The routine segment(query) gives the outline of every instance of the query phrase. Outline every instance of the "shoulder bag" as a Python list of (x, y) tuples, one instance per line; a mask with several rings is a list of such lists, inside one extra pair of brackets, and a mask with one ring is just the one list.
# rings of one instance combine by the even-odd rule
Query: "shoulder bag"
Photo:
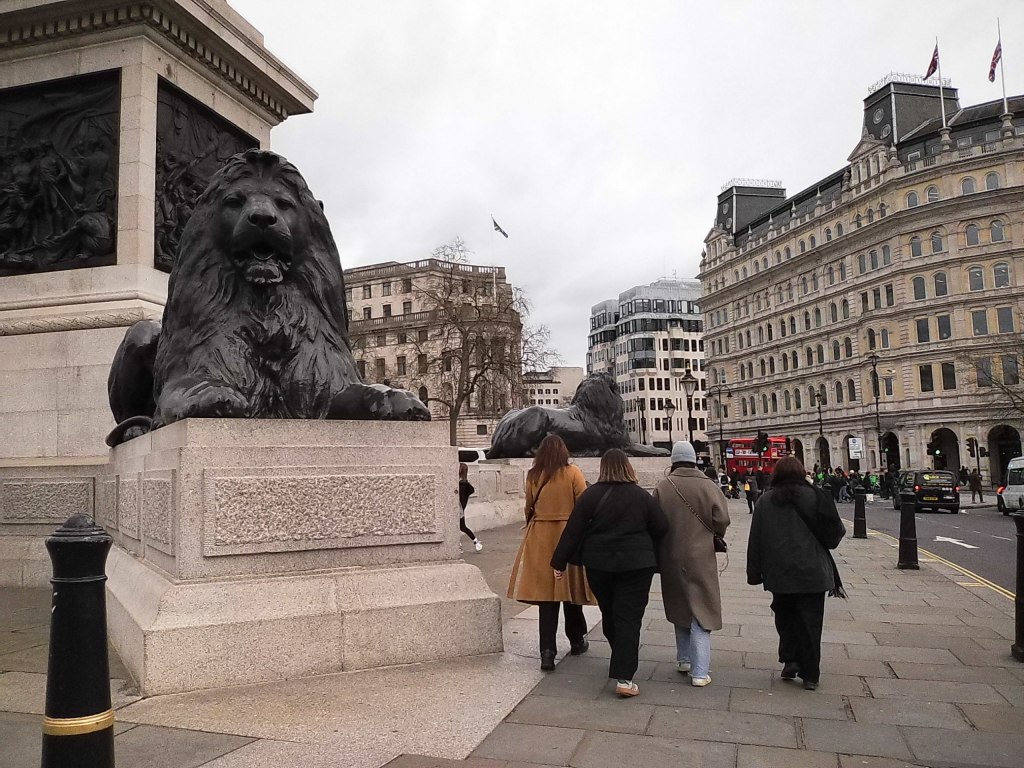
[(669, 479), (667, 480), (680, 498), (702, 525), (713, 536), (714, 550), (717, 553), (724, 553), (728, 551), (728, 547), (726, 542), (723, 537), (714, 532), (713, 528), (699, 515), (674, 483)]
[(535, 514), (535, 508), (541, 492), (544, 487), (551, 478), (551, 476), (545, 478), (543, 482), (538, 487), (534, 495), (533, 503), (526, 512), (526, 521), (527, 523), (531, 522)]
[(592, 514), (588, 517), (581, 535), (574, 551), (567, 561), (570, 565), (582, 565), (581, 560), (582, 546), (588, 532), (594, 520), (608, 498), (614, 486), (610, 486), (604, 493), (599, 501)]

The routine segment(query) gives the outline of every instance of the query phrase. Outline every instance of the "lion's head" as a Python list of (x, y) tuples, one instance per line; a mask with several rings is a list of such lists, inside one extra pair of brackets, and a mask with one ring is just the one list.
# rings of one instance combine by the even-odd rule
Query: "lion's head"
[(335, 328), (344, 335), (347, 328), (347, 313), (339, 254), (321, 205), (313, 196), (299, 171), (281, 156), (265, 150), (250, 150), (229, 159), (202, 193), (183, 232), (169, 287), (168, 309), (216, 313), (216, 307), (246, 296), (261, 304), (260, 296), (271, 300), (290, 291), (314, 302)]
[(581, 381), (570, 403), (587, 413), (611, 424), (620, 425), (623, 417), (624, 407), (617, 385), (613, 376), (605, 372), (597, 372), (589, 375)]

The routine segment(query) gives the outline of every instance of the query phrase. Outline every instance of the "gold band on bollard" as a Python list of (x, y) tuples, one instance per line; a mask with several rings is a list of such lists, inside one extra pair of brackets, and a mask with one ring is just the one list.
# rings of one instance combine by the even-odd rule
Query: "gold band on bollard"
[(45, 735), (56, 736), (68, 736), (81, 735), (100, 731), (113, 726), (115, 719), (113, 708), (98, 714), (74, 718), (52, 718), (44, 715), (42, 730)]

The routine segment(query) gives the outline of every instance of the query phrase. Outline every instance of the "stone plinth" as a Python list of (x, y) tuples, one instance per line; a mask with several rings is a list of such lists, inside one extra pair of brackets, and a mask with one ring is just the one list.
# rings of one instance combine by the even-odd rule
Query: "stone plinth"
[(146, 695), (231, 685), (501, 651), (500, 608), (478, 569), (458, 560), (457, 458), (443, 423), (407, 423), (192, 419), (166, 427), (113, 449), (110, 474), (96, 479), (96, 517), (118, 543), (109, 559), (109, 622), (112, 641)]
[[(639, 485), (649, 491), (653, 490), (660, 480), (666, 477), (671, 466), (670, 457), (630, 457), (629, 461), (637, 475)], [(596, 483), (599, 475), (600, 465), (600, 457), (580, 457), (570, 460), (581, 469), (588, 483)], [(533, 459), (511, 459), (507, 461), (511, 466), (522, 471), (523, 475), (529, 470), (533, 463)]]

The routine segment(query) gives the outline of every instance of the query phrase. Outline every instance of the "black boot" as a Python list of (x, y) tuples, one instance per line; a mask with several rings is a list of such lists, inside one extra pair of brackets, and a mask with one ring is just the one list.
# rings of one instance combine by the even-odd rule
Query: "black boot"
[(780, 675), (782, 679), (790, 680), (795, 678), (799, 672), (799, 665), (795, 662), (786, 662)]
[(574, 656), (585, 654), (589, 648), (589, 642), (585, 637), (576, 642), (570, 644), (570, 654)]
[(546, 671), (553, 671), (555, 668), (555, 664), (556, 650), (543, 650), (541, 653), (541, 670)]

